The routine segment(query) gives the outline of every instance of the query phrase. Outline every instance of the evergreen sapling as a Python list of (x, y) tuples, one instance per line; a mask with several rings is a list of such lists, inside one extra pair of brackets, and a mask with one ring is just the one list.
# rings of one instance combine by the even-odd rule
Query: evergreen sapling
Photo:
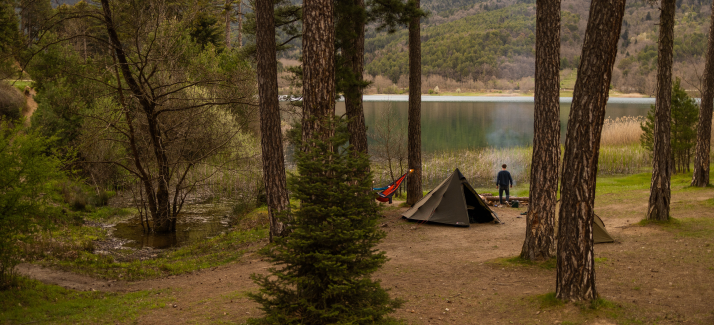
[(268, 247), (261, 252), (276, 266), (269, 269), (269, 275), (252, 274), (252, 278), (261, 288), (259, 293), (250, 293), (249, 297), (260, 304), (266, 315), (262, 318), (249, 320), (250, 324), (363, 324), (390, 323), (394, 321), (386, 316), (402, 304), (402, 300), (389, 298), (388, 291), (382, 288), (379, 282), (369, 277), (387, 261), (385, 254), (374, 248), (386, 234), (377, 228), (379, 209), (370, 191), (372, 175), (368, 172), (369, 162), (367, 155), (352, 151), (352, 146), (343, 147), (349, 137), (344, 121), (334, 120), (330, 125), (335, 134), (325, 142), (311, 138), (309, 150), (296, 150), (295, 157), (298, 173), (289, 177), (288, 184), (294, 199), (300, 200), (300, 207), (292, 209), (293, 220), (289, 227), (289, 236), (276, 238), (274, 245)]

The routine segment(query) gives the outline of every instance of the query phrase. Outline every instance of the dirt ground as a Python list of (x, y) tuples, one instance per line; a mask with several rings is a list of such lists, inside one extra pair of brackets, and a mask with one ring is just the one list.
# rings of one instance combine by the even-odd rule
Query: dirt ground
[(30, 89), (25, 92), (26, 102), (26, 106), (22, 113), (22, 114), (26, 119), (24, 124), (27, 128), (31, 125), (30, 121), (32, 116), (37, 109), (38, 105), (34, 98), (35, 94), (36, 96), (36, 92), (34, 89)]
[[(645, 200), (603, 200), (613, 202), (599, 205), (597, 211), (616, 243), (595, 245), (597, 291), (609, 304), (594, 311), (581, 304), (543, 305), (541, 296), (555, 291), (555, 270), (539, 266), (508, 263), (503, 260), (519, 254), (525, 230), (525, 218), (518, 215), (526, 209), (494, 208), (504, 224), (478, 224), (465, 228), (410, 223), (399, 218), (406, 208), (387, 209), (382, 226), (389, 235), (379, 247), (386, 251), (390, 260), (376, 275), (393, 296), (408, 300), (394, 315), (410, 324), (613, 324), (714, 324), (714, 239), (710, 236), (687, 236), (656, 225), (644, 226), (633, 225), (641, 219), (646, 208), (646, 193), (629, 193), (636, 196), (645, 196)], [(167, 307), (144, 311), (138, 319), (140, 324), (243, 323), (247, 318), (260, 315), (257, 305), (245, 297), (245, 292), (256, 291), (257, 287), (249, 278), (250, 273), (264, 273), (270, 265), (255, 254), (248, 254), (241, 261), (213, 269), (160, 279), (129, 283), (100, 281), (93, 279), (25, 265), (22, 272), (47, 282), (77, 289), (125, 292), (150, 289), (164, 289), (161, 294), (169, 297)], [(686, 213), (688, 218), (714, 219), (714, 212), (703, 204), (714, 192), (708, 190), (672, 195), (673, 215)]]

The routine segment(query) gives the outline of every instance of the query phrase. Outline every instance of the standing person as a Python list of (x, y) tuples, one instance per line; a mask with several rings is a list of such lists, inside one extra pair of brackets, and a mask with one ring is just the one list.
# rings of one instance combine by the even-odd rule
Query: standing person
[(513, 180), (509, 172), (506, 170), (507, 166), (506, 164), (502, 164), (502, 169), (497, 175), (496, 180), (496, 184), (498, 188), (499, 192), (499, 203), (503, 205), (502, 195), (505, 190), (506, 196), (506, 202), (510, 201), (509, 200), (509, 186), (512, 187), (513, 185)]

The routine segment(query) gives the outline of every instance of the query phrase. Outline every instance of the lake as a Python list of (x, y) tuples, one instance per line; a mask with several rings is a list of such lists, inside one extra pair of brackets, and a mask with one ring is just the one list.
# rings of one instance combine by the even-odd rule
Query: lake
[[(528, 146), (532, 144), (533, 134), (533, 113), (534, 105), (532, 97), (478, 97), (456, 96), (422, 96), (422, 146), (425, 153), (492, 147)], [(383, 113), (391, 109), (396, 126), (406, 133), (406, 128), (408, 113), (408, 95), (375, 95), (373, 96), (364, 96), (365, 119), (370, 133), (387, 119)], [(654, 98), (610, 98), (606, 110), (606, 117), (644, 116), (654, 102)], [(572, 98), (561, 98), (561, 140), (564, 141)], [(336, 114), (344, 114), (345, 110), (344, 102), (337, 102)], [(370, 138), (370, 146), (375, 142)]]

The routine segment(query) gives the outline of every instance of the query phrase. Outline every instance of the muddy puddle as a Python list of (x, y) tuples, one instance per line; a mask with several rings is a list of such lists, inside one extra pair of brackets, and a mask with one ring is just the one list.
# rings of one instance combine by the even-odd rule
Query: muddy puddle
[(129, 219), (105, 226), (109, 231), (109, 235), (121, 241), (123, 247), (138, 249), (148, 248), (157, 249), (163, 249), (182, 246), (192, 242), (215, 236), (227, 230), (231, 225), (229, 214), (231, 205), (227, 203), (219, 204), (196, 204), (188, 207), (178, 216), (176, 226), (177, 232), (169, 234), (158, 234), (145, 232), (138, 217), (134, 216)]

